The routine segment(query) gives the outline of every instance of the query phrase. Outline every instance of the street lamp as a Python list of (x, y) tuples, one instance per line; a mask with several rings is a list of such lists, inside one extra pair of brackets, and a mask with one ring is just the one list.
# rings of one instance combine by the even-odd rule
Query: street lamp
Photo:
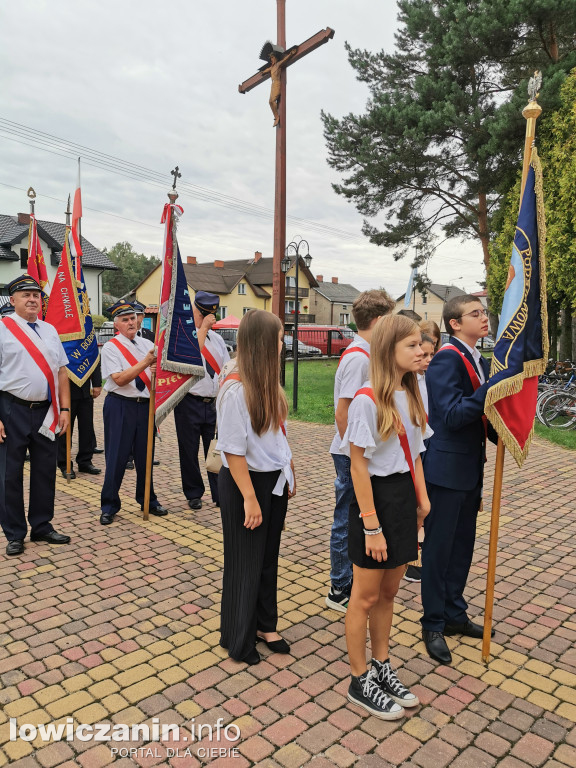
[(309, 243), (300, 237), (299, 240), (290, 242), (286, 248), (284, 257), (281, 262), (281, 268), (284, 275), (291, 269), (291, 256), (295, 256), (295, 302), (293, 340), (293, 411), (297, 412), (298, 392), (298, 344), (299, 294), (299, 260), (302, 259), (307, 269), (310, 267), (312, 258), (309, 253)]

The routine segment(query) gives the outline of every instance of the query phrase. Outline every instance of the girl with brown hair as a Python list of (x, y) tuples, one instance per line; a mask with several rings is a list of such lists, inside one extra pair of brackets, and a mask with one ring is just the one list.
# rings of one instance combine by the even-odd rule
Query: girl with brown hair
[[(380, 718), (394, 720), (404, 716), (404, 707), (417, 706), (419, 700), (400, 682), (389, 661), (389, 642), (395, 596), (406, 565), (417, 557), (417, 535), (429, 508), (420, 455), (427, 429), (426, 417), (416, 378), (422, 356), (420, 330), (414, 322), (400, 314), (379, 318), (372, 332), (369, 381), (354, 397), (348, 413), (348, 427), (341, 447), (350, 453), (354, 494), (349, 517), (349, 555), (353, 565), (353, 587), (346, 617), (346, 638), (352, 676), (347, 698)], [(369, 624), (372, 661), (369, 671), (366, 662), (366, 631)]]
[(294, 469), (286, 434), (287, 402), (280, 384), (280, 354), (282, 347), (283, 330), (279, 318), (262, 310), (250, 310), (241, 320), (237, 339), (237, 373), (232, 373), (224, 380), (217, 399), (218, 445), (223, 463), (218, 482), (224, 540), (224, 568), (221, 613), (221, 646), (228, 649), (230, 658), (255, 665), (261, 660), (255, 644), (260, 639), (274, 652), (289, 653), (289, 644), (277, 634), (277, 575), (280, 540), (289, 498), (295, 495)]
[(423, 334), (428, 335), (426, 336), (431, 337), (434, 345), (434, 354), (439, 350), (441, 342), (441, 332), (439, 327), (436, 322), (429, 320), (424, 320), (419, 323), (419, 327)]

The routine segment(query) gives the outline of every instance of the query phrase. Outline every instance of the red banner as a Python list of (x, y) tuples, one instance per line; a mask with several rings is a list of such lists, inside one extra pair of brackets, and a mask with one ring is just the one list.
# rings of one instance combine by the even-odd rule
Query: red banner
[(74, 273), (69, 245), (70, 227), (67, 225), (61, 260), (55, 277), (48, 304), (45, 320), (55, 327), (62, 342), (84, 338), (85, 333), (84, 326), (84, 317), (79, 305), (77, 283)]
[(37, 230), (37, 222), (34, 215), (30, 213), (30, 222), (28, 244), (28, 251), (27, 274), (34, 278), (40, 286), (42, 290), (42, 317), (45, 319), (48, 301), (48, 294), (43, 290), (49, 281), (45, 262)]

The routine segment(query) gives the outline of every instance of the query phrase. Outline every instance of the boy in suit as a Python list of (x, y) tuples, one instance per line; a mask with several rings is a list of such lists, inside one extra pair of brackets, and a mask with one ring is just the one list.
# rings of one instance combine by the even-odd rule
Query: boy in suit
[(425, 478), (432, 510), (424, 522), (425, 540), (422, 552), (422, 592), (423, 614), (421, 621), (426, 650), (433, 659), (448, 665), (452, 659), (444, 636), (459, 634), (477, 638), (482, 638), (483, 628), (469, 619), (463, 594), (473, 556), (477, 514), (481, 503), (487, 430), (495, 442), (495, 433), (484, 418), (484, 403), (488, 387), (489, 365), (476, 348), (477, 341), (488, 334), (488, 320), (486, 310), (477, 297), (463, 294), (446, 302), (443, 312), (444, 325), (451, 335), (450, 341), (432, 359), (426, 375), (429, 404), (429, 423), (434, 432), (423, 460)]

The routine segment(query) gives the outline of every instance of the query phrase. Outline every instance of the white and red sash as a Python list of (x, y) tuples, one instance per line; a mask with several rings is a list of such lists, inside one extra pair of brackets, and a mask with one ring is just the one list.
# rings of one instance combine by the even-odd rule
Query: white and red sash
[[(438, 351), (451, 350), (456, 352), (459, 354), (463, 361), (470, 379), (474, 392), (481, 386), (481, 383), (477, 372), (472, 364), (459, 348), (452, 344), (446, 344)], [(487, 443), (488, 424), (486, 415), (483, 414), (481, 418), (482, 420), (485, 436), (485, 443)], [(486, 452), (483, 456), (486, 462)]]
[(362, 347), (353, 346), (349, 346), (341, 353), (337, 368), (340, 364), (345, 355), (350, 354), (355, 352), (359, 352), (363, 353), (366, 357), (370, 358), (370, 353)]
[(201, 353), (210, 366), (211, 366), (217, 375), (219, 375), (221, 371), (221, 368), (214, 357), (206, 347), (206, 344), (201, 350)]
[(33, 331), (29, 334), (12, 318), (6, 317), (1, 320), (5, 326), (24, 347), (30, 356), (40, 369), (47, 381), (51, 397), (51, 402), (44, 420), (39, 430), (41, 434), (54, 441), (59, 420), (58, 395), (58, 382), (46, 357), (46, 348), (40, 337)]
[[(115, 337), (109, 340), (121, 353), (131, 367), (136, 365), (142, 360), (138, 360), (117, 337)], [(139, 374), (139, 378), (143, 381), (149, 392), (151, 388), (151, 381), (147, 374), (144, 371)]]

